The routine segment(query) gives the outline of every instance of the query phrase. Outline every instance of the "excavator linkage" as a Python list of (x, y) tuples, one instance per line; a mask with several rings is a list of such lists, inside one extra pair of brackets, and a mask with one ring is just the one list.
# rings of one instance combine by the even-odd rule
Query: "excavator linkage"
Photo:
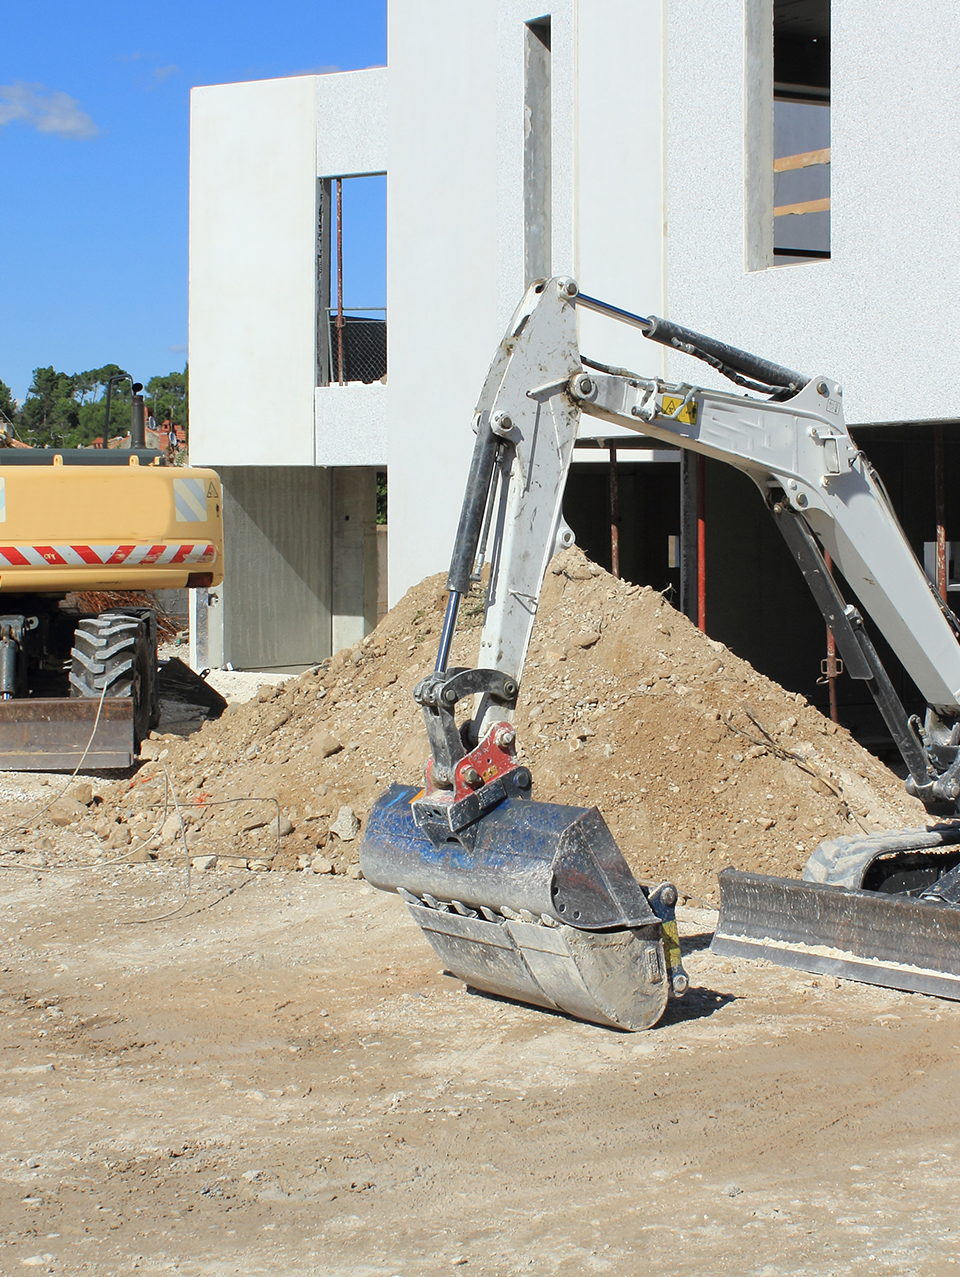
[[(865, 684), (905, 762), (908, 792), (922, 801), (932, 820), (928, 828), (837, 839), (816, 849), (801, 882), (725, 870), (715, 951), (906, 989), (960, 997), (960, 621), (933, 590), (899, 524), (882, 484), (844, 425), (842, 388), (831, 377), (808, 377), (654, 316), (643, 318), (581, 293), (575, 280), (559, 277), (530, 285), (490, 366), (474, 417), (476, 440), (447, 581), (448, 601), (434, 670), (414, 688), (431, 746), (423, 791), (395, 787), (380, 799), (369, 819), (360, 864), (371, 883), (400, 894), (449, 970), (480, 989), (622, 1028), (647, 1028), (686, 986), (676, 940), (673, 885), (648, 890), (635, 881), (598, 811), (531, 801), (531, 776), (514, 744), (513, 716), (547, 563), (574, 538), (562, 515), (563, 492), (582, 415), (736, 467), (756, 484), (834, 637), (848, 676)], [(590, 310), (639, 330), (645, 337), (696, 358), (759, 398), (641, 375), (580, 355), (576, 309)], [(459, 604), (486, 576), (485, 608), (476, 668), (450, 665)], [(867, 631), (864, 612), (883, 634), (928, 706), (925, 721), (906, 712)], [(849, 603), (833, 576), (834, 567), (859, 601)], [(453, 712), (468, 697), (473, 707), (463, 722)]]

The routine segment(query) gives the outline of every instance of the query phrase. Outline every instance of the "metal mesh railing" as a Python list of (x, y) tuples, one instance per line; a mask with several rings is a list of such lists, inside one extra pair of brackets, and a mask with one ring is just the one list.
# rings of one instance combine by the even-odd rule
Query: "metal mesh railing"
[(331, 310), (329, 317), (330, 347), (330, 382), (360, 382), (369, 384), (386, 377), (387, 367), (386, 320), (362, 315), (344, 313), (342, 329), (338, 327), (338, 316), (336, 310)]

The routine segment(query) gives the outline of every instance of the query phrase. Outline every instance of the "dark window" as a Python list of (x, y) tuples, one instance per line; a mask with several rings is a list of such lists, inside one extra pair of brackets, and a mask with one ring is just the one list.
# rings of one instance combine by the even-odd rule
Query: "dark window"
[(774, 257), (777, 263), (830, 258), (830, 0), (774, 0)]

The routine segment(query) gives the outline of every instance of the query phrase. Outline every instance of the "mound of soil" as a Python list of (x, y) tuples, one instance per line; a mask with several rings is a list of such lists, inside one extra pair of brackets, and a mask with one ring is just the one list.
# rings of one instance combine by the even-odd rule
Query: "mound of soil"
[[(555, 557), (548, 571), (516, 715), (520, 756), (534, 774), (534, 797), (555, 802), (599, 806), (637, 876), (647, 880), (672, 879), (687, 899), (717, 902), (717, 873), (727, 865), (796, 877), (818, 842), (844, 832), (923, 824), (926, 813), (891, 771), (798, 695), (789, 693), (701, 632), (651, 588), (621, 583), (572, 548)], [(190, 855), (217, 854), (221, 866), (295, 868), (357, 873), (360, 826), (377, 795), (392, 781), (417, 782), (429, 751), (411, 688), (431, 667), (446, 598), (442, 575), (414, 586), (367, 639), (279, 688), (271, 685), (185, 740), (168, 735), (146, 743), (151, 759), (132, 782), (99, 785), (101, 803), (88, 819), (88, 829), (117, 847), (132, 835), (145, 840), (148, 854), (177, 855), (178, 820), (156, 826), (169, 779), (187, 824)], [(455, 664), (474, 664), (483, 605), (478, 597), (467, 599), (453, 657)]]

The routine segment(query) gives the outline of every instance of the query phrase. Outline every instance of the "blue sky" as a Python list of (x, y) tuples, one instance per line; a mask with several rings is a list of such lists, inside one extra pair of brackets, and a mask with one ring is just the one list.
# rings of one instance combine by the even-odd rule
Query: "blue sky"
[[(386, 0), (274, 0), (269, 6), (244, 0), (169, 0), (164, 5), (70, 0), (0, 1), (0, 377), (22, 401), (34, 367), (50, 365), (68, 373), (116, 362), (141, 380), (185, 366), (187, 336), (187, 251), (189, 91), (196, 85), (383, 65), (386, 60)], [(366, 278), (354, 276), (361, 296), (345, 298), (348, 304), (384, 305), (379, 273)], [(354, 224), (378, 232), (380, 219), (374, 209), (358, 209)], [(348, 252), (360, 252), (360, 231), (350, 236)], [(348, 293), (351, 276), (349, 258), (343, 273)]]

